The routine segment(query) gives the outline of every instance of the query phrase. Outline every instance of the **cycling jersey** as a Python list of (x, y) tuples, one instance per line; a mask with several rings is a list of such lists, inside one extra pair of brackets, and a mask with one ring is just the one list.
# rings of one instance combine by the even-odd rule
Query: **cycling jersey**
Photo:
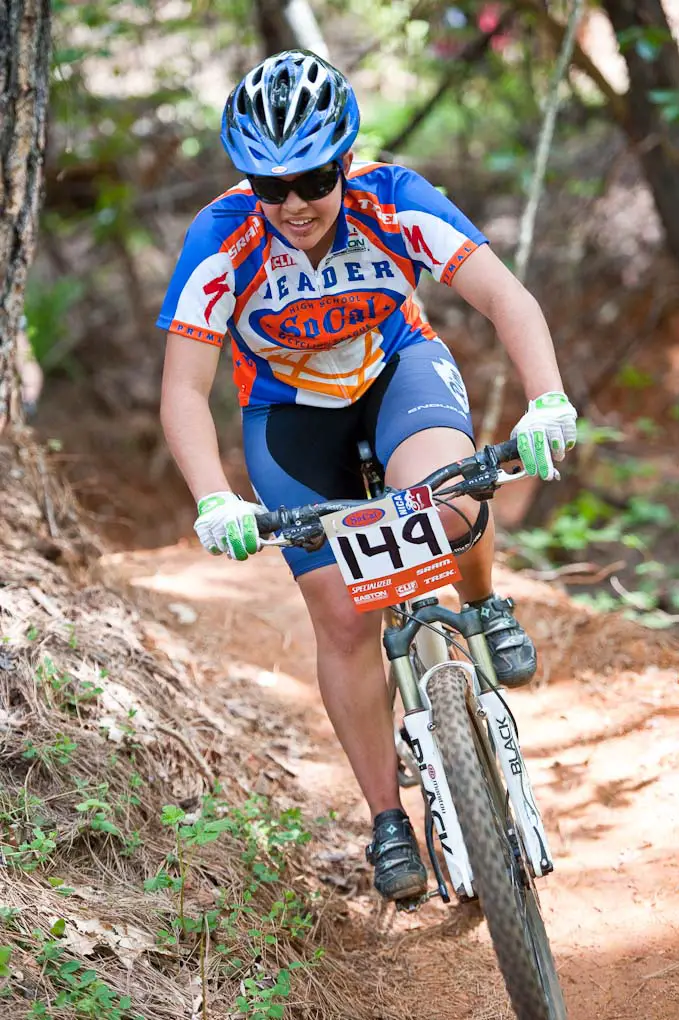
[(467, 257), (488, 240), (451, 202), (414, 171), (394, 164), (355, 164), (347, 178), (333, 246), (315, 269), (308, 258), (267, 221), (247, 182), (236, 185), (201, 211), (190, 227), (156, 325), (174, 333), (220, 347), (230, 337), (239, 400), (242, 407), (286, 403), (339, 407), (354, 403), (369, 388), (392, 356), (407, 346), (437, 338), (411, 296), (424, 269), (448, 286)]

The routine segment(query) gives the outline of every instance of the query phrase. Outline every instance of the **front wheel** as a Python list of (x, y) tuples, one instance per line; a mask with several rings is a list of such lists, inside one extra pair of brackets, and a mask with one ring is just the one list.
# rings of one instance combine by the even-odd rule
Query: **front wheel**
[(508, 825), (495, 760), (488, 754), (487, 743), (476, 729), (467, 702), (469, 691), (465, 672), (453, 664), (441, 666), (431, 677), (428, 684), (437, 744), (443, 760), (446, 776), (458, 816), (474, 877), (474, 885), (484, 912), (502, 975), (518, 1020), (566, 1020), (567, 1014), (536, 894), (512, 826)]

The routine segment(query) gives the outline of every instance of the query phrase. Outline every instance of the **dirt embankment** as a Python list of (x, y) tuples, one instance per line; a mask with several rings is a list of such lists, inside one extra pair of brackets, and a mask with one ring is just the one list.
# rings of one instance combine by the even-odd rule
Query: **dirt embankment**
[[(285, 1006), (284, 1016), (387, 1020), (503, 1020), (508, 1011), (483, 922), (475, 908), (431, 904), (410, 918), (377, 903), (362, 852), (369, 833), (366, 809), (323, 712), (314, 681), (314, 646), (301, 599), (276, 551), (266, 551), (244, 565), (208, 557), (192, 544), (105, 556), (92, 576), (53, 489), (54, 537), (45, 521), (44, 476), (34, 462), (10, 465), (16, 475), (2, 494), (12, 520), (0, 529), (2, 645), (2, 839), (22, 856), (2, 872), (2, 943), (13, 948), (0, 1017), (25, 1017), (37, 998), (58, 1018), (75, 1015), (56, 998), (71, 987), (44, 953), (48, 942), (100, 982), (122, 997), (134, 1000), (127, 1017), (203, 1016), (224, 1020), (238, 1016), (237, 995), (254, 997), (279, 987), (271, 1002)], [(542, 672), (531, 689), (512, 697), (522, 741), (555, 851), (556, 873), (542, 884), (541, 895), (572, 1020), (679, 1020), (679, 894), (677, 786), (678, 649), (665, 637), (576, 607), (556, 589), (499, 570), (497, 588), (513, 594), (541, 649)], [(171, 816), (160, 817), (168, 803), (184, 808), (187, 827), (215, 822), (219, 837), (196, 848), (185, 886), (184, 918), (208, 918), (206, 930), (178, 926), (180, 864)], [(233, 912), (254, 872), (240, 857), (247, 851), (278, 875), (254, 890), (257, 925)], [(275, 902), (283, 902), (288, 889), (307, 928), (269, 919)], [(39, 847), (36, 870), (26, 870), (36, 826), (57, 845)], [(237, 812), (259, 794), (268, 799), (259, 816), (243, 821)], [(295, 812), (299, 806), (310, 825), (312, 840), (305, 844)], [(273, 982), (292, 961), (289, 995)], [(217, 777), (224, 789), (205, 804), (203, 797)], [(418, 795), (409, 790), (408, 808), (419, 819)], [(326, 960), (308, 965), (321, 945)], [(231, 930), (216, 927), (231, 916)], [(36, 551), (35, 533), (47, 544)]]

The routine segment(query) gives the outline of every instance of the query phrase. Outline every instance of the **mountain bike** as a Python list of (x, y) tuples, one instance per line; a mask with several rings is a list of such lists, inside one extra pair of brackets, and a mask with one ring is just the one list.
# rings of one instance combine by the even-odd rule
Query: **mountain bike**
[(465, 607), (458, 613), (444, 607), (430, 591), (459, 576), (434, 507), (466, 494), (487, 501), (500, 486), (523, 476), (519, 467), (509, 474), (500, 465), (518, 460), (516, 441), (512, 439), (445, 466), (408, 490), (387, 490), (368, 444), (359, 443), (359, 456), (366, 485), (366, 500), (339, 500), (257, 514), (259, 534), (271, 544), (300, 546), (312, 551), (329, 539), (358, 610), (384, 606), (383, 641), (389, 663), (392, 700), (398, 690), (404, 713), (402, 726), (395, 729), (402, 784), (420, 783), (424, 801), (426, 843), (436, 886), (418, 900), (398, 904), (401, 909), (414, 910), (434, 895), (450, 903), (449, 888), (436, 852), (435, 833), (452, 888), (460, 902), (479, 899), (517, 1020), (566, 1020), (567, 1014), (534, 883), (553, 870), (551, 851), (520, 749), (516, 723), (504, 691), (499, 686), (484, 634), (479, 610)]

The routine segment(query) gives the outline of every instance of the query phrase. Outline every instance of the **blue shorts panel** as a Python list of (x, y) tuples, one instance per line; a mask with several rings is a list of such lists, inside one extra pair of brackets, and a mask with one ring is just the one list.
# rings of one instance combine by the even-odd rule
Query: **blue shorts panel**
[[(368, 439), (384, 468), (397, 447), (412, 434), (431, 428), (448, 426), (474, 439), (466, 389), (453, 358), (441, 341), (426, 340), (403, 349), (385, 367), (371, 388), (354, 404), (341, 408), (328, 408), (305, 405), (281, 404), (248, 408), (243, 411), (244, 453), (251, 482), (261, 501), (270, 509), (333, 499), (362, 499), (365, 493), (357, 451), (358, 440)], [(283, 554), (295, 577), (335, 562), (329, 544), (325, 543), (321, 549), (312, 553), (296, 548), (284, 549)]]

